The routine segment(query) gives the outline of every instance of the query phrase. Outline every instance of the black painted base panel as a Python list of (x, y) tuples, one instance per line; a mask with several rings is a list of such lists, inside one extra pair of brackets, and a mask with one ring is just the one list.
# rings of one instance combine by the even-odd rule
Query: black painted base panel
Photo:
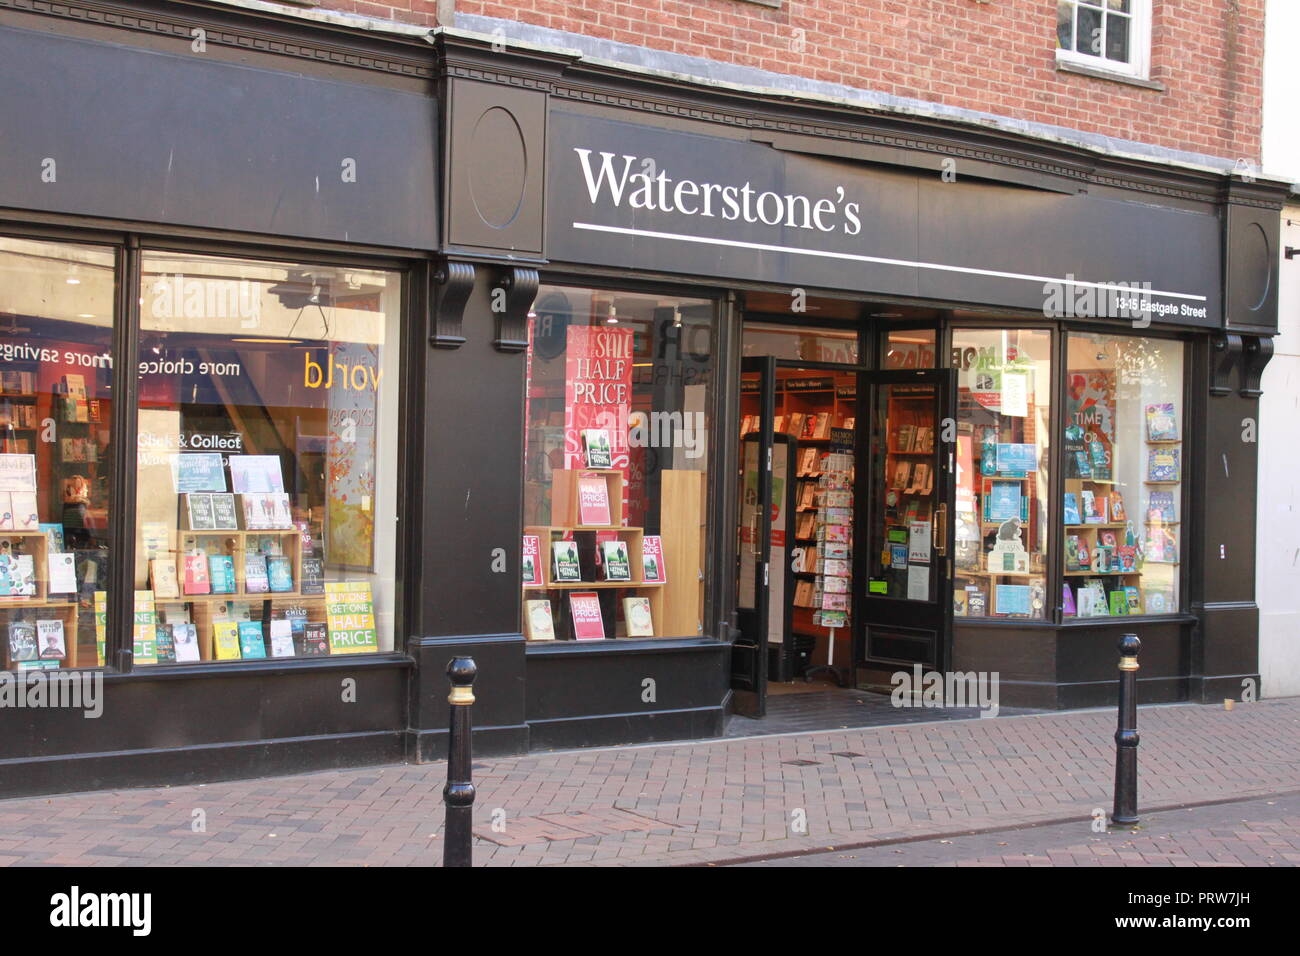
[[(516, 755), (526, 753), (529, 748), (529, 726), (521, 725), (473, 728), (473, 757), (495, 757)], [(411, 732), (412, 748), (411, 757), (415, 762), (422, 763), (446, 760), (449, 732), (446, 728)]]
[(61, 756), (0, 761), (0, 779), (4, 779), (4, 798), (122, 788), (143, 788), (168, 785), (173, 786), (404, 762), (405, 734), (395, 731), (333, 735), (244, 743), (229, 743), (168, 749)]
[(723, 734), (726, 717), (724, 707), (717, 706), (691, 709), (535, 720), (529, 722), (530, 746), (532, 751), (672, 741), (716, 737)]

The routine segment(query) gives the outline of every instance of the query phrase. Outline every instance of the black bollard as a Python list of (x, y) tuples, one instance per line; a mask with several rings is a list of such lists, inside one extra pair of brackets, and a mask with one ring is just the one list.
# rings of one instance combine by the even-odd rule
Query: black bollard
[(447, 780), (443, 794), (445, 809), (444, 846), (444, 867), (472, 867), (472, 818), (475, 790), (472, 782), (471, 709), (474, 699), (472, 685), (476, 675), (476, 666), (472, 658), (462, 657), (450, 660), (447, 671), (452, 687), (448, 698), (450, 705)]
[(1136, 682), (1139, 666), (1137, 657), (1141, 644), (1136, 634), (1125, 634), (1120, 641), (1118, 724), (1115, 739), (1117, 745), (1114, 800), (1112, 824), (1128, 826), (1138, 823), (1137, 808), (1137, 762), (1139, 739), (1137, 728), (1137, 705)]

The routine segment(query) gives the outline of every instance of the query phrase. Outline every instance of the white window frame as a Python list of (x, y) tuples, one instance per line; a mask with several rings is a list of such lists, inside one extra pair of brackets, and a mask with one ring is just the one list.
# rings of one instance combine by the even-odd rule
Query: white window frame
[[(1152, 24), (1152, 0), (1132, 0), (1130, 17), (1131, 29), (1129, 41), (1131, 57), (1128, 64), (1099, 55), (1086, 54), (1056, 46), (1056, 62), (1077, 65), (1123, 77), (1145, 80), (1149, 79)], [(1077, 12), (1078, 2), (1073, 4)]]

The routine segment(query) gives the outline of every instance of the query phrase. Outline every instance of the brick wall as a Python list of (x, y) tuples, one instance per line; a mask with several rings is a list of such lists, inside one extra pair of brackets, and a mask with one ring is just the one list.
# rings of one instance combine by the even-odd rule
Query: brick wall
[[(1055, 1), (1036, 0), (784, 0), (780, 10), (736, 0), (455, 0), (455, 12), (517, 20), (540, 26), (956, 106), (1223, 157), (1259, 161), (1262, 102), (1264, 0), (1155, 0), (1150, 77), (1167, 88), (1162, 91), (1058, 71), (1055, 65)], [(328, 8), (432, 26), (436, 19), (437, 0), (393, 0), (389, 4), (356, 0), (324, 0)]]

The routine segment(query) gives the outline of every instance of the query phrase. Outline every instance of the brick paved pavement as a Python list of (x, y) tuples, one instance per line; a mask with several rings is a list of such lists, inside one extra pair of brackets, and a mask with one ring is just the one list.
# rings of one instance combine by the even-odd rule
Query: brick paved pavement
[[(479, 761), (475, 862), (489, 865), (706, 863), (1084, 817), (1109, 803), (1113, 761), (1114, 711), (1101, 710), (693, 743), (543, 754)], [(379, 767), (207, 785), (76, 794), (0, 802), (0, 864), (163, 865), (210, 864), (410, 865), (438, 863), (443, 764)], [(1300, 790), (1300, 698), (1240, 705), (1230, 713), (1210, 706), (1184, 705), (1144, 708), (1139, 719), (1142, 736), (1140, 809)], [(791, 832), (797, 820), (807, 820), (806, 833)]]
[(1300, 793), (1143, 814), (1138, 828), (1115, 828), (1099, 834), (1083, 821), (895, 844), (746, 863), (741, 866), (770, 866), (1009, 867), (1106, 866), (1223, 867), (1229, 866), (1292, 867), (1300, 864)]

